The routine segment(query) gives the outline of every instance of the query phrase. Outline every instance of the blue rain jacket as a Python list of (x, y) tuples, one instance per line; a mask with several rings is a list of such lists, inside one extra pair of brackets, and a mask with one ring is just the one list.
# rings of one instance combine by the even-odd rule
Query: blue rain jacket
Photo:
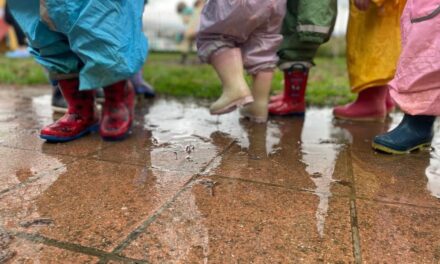
[(148, 47), (148, 42), (142, 31), (142, 16), (144, 8), (144, 0), (46, 0), (14, 0), (8, 2), (10, 9), (27, 36), (30, 43), (30, 50), (40, 64), (47, 68), (53, 78), (58, 79), (64, 79), (79, 76), (80, 82), (80, 90), (86, 90), (100, 88), (130, 77), (140, 70), (146, 59)]

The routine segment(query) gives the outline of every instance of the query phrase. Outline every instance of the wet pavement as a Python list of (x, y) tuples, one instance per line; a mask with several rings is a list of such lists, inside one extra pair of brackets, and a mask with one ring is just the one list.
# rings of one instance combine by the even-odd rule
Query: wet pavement
[[(276, 118), (264, 126), (240, 121), (237, 113), (219, 117), (210, 117), (206, 102), (181, 101), (170, 99), (140, 102), (137, 107), (137, 116), (133, 134), (127, 141), (115, 143), (104, 142), (95, 134), (67, 144), (46, 144), (37, 137), (40, 127), (53, 121), (48, 88), (23, 88), (3, 87), (0, 91), (0, 247), (0, 263), (323, 263), (440, 263), (440, 148), (405, 156), (388, 156), (373, 152), (370, 147), (372, 137), (396, 125), (403, 115), (396, 113), (384, 124), (378, 123), (364, 124), (333, 121), (330, 109), (309, 109), (305, 118)], [(440, 146), (440, 137), (433, 146)]]

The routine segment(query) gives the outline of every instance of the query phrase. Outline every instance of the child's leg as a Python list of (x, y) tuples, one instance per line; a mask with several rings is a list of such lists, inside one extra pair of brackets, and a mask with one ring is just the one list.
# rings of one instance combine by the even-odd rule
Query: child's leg
[[(280, 69), (284, 71), (285, 80), (284, 87), (284, 92), (271, 98), (271, 103), (269, 106), (269, 112), (274, 115), (303, 115), (305, 111), (305, 97), (310, 66), (313, 66), (313, 60), (320, 46), (328, 40), (331, 34), (332, 29), (336, 20), (337, 8), (337, 1), (330, 0), (322, 1), (309, 1), (287, 0), (287, 12), (283, 22), (281, 33), (284, 38), (278, 52), (280, 59), (278, 64)], [(303, 24), (304, 27), (298, 26)]]
[(50, 30), (50, 25), (43, 21), (45, 19), (40, 17), (40, 6), (38, 1), (23, 2), (21, 1), (10, 1), (9, 6), (18, 23), (29, 38), (28, 40), (33, 54), (38, 62), (50, 72), (50, 78), (59, 81), (59, 88), (65, 99), (68, 106), (67, 112), (61, 119), (41, 130), (41, 138), (45, 139), (52, 142), (64, 142), (76, 139), (84, 135), (97, 128), (98, 119), (94, 107), (94, 91), (88, 91), (80, 92), (79, 87), (80, 83), (78, 78), (81, 62), (77, 56), (70, 49), (69, 42), (64, 35)]
[(251, 93), (244, 78), (243, 65), (241, 50), (237, 48), (223, 48), (211, 56), (211, 63), (216, 71), (222, 83), (223, 89), (222, 96), (213, 104), (211, 106), (210, 110), (212, 114), (216, 115), (228, 113), (236, 109), (236, 107), (248, 104), (253, 101)]
[[(351, 91), (358, 94), (356, 101), (348, 104), (335, 107), (333, 113), (336, 118), (359, 121), (384, 121), (389, 111), (393, 110), (393, 105), (391, 101), (387, 99), (387, 85), (394, 76), (401, 49), (400, 40), (400, 27), (399, 23), (402, 13), (405, 1), (393, 2), (389, 2), (385, 1), (383, 5), (379, 6), (375, 4), (370, 6), (368, 10), (364, 11), (359, 10), (352, 2), (350, 6), (350, 13), (347, 37), (347, 57), (348, 69)], [(386, 37), (387, 41), (377, 41)]]
[(245, 116), (256, 122), (266, 122), (268, 117), (268, 107), (269, 97), (273, 76), (273, 72), (276, 67), (278, 60), (276, 53), (283, 38), (280, 33), (281, 23), (285, 13), (286, 1), (278, 1), (277, 4), (270, 9), (272, 11), (269, 15), (269, 19), (265, 20), (252, 34), (247, 41), (242, 47), (245, 67), (249, 74), (253, 75), (252, 95), (255, 101), (240, 112)]
[(388, 88), (385, 84), (384, 86), (372, 87), (359, 92), (358, 96), (355, 102), (346, 105), (338, 106), (333, 109), (333, 114), (336, 118), (341, 119), (353, 120), (358, 121), (379, 121), (383, 122), (386, 118), (387, 112), (387, 104)]
[(391, 154), (405, 154), (415, 150), (426, 148), (429, 148), (434, 135), (433, 126), (436, 118), (435, 116), (417, 115), (413, 116), (406, 114), (397, 128), (385, 134), (377, 136), (374, 140), (373, 145), (374, 149)]
[(136, 94), (141, 95), (145, 95), (143, 96), (147, 98), (150, 97), (155, 97), (155, 92), (153, 86), (144, 80), (142, 73), (143, 73), (143, 69), (141, 69), (141, 70), (130, 78), (130, 82), (133, 84)]
[(253, 122), (262, 123), (266, 122), (268, 118), (268, 110), (267, 112), (269, 98), (273, 76), (273, 71), (262, 71), (254, 75), (253, 74), (252, 95), (254, 99), (253, 103), (246, 106), (240, 111), (242, 115), (248, 118)]
[(97, 118), (94, 102), (95, 91), (79, 91), (79, 81), (76, 77), (75, 79), (61, 80), (58, 83), (60, 89), (68, 105), (67, 113), (60, 119), (54, 123), (46, 127), (41, 130), (40, 137), (50, 142), (66, 142), (74, 140), (96, 130), (98, 126), (98, 116)]
[(101, 122), (99, 131), (102, 138), (109, 141), (116, 141), (124, 139), (129, 135), (134, 117), (134, 107), (135, 91), (131, 84), (127, 81), (121, 81), (109, 86), (104, 87), (105, 101), (103, 106)]
[(303, 116), (305, 112), (306, 107), (306, 103), (305, 99), (310, 67), (307, 63), (298, 63), (293, 65), (289, 68), (283, 70), (284, 74), (284, 91), (279, 95), (272, 99), (269, 106), (269, 110), (270, 114), (282, 116), (287, 115), (294, 115)]
[[(209, 1), (203, 10), (201, 17), (201, 25), (197, 40), (198, 53), (201, 60), (212, 64), (217, 72), (222, 82), (224, 90), (222, 97), (211, 106), (211, 114), (221, 114), (229, 112), (233, 110), (238, 106), (246, 104), (252, 101), (251, 93), (245, 81), (243, 73), (243, 61), (242, 57), (247, 57), (248, 49), (243, 47), (247, 45), (252, 34), (262, 25), (267, 23), (271, 15), (270, 11), (275, 1), (259, 0), (244, 4), (240, 1)], [(258, 39), (253, 44), (255, 56), (260, 57), (259, 51), (265, 54), (267, 47), (259, 45)], [(236, 47), (242, 47), (241, 50)], [(243, 50), (246, 54), (242, 54)], [(276, 57), (274, 52), (273, 57)], [(254, 67), (258, 65), (251, 65)]]

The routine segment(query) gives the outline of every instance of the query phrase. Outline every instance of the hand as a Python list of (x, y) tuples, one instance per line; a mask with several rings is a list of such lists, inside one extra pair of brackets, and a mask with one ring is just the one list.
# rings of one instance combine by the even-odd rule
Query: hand
[(354, 0), (355, 5), (359, 10), (364, 11), (368, 10), (369, 7), (372, 1), (370, 0)]

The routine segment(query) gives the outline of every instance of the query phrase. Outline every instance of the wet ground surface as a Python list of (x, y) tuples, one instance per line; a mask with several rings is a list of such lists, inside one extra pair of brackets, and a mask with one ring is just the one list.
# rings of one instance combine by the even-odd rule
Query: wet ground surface
[(127, 141), (116, 143), (103, 142), (96, 134), (68, 144), (46, 144), (37, 137), (39, 129), (53, 120), (48, 90), (40, 88), (1, 88), (0, 96), (0, 263), (299, 263), (440, 263), (440, 151), (421, 152), (406, 156), (386, 156), (370, 150), (371, 138), (397, 124), (402, 116), (396, 112), (386, 124), (375, 123), (367, 124), (334, 122), (329, 109), (309, 109), (305, 118), (289, 118), (273, 119), (265, 126), (240, 121), (237, 113), (218, 118), (210, 116), (206, 107), (193, 102), (168, 99), (139, 102), (133, 135)]

